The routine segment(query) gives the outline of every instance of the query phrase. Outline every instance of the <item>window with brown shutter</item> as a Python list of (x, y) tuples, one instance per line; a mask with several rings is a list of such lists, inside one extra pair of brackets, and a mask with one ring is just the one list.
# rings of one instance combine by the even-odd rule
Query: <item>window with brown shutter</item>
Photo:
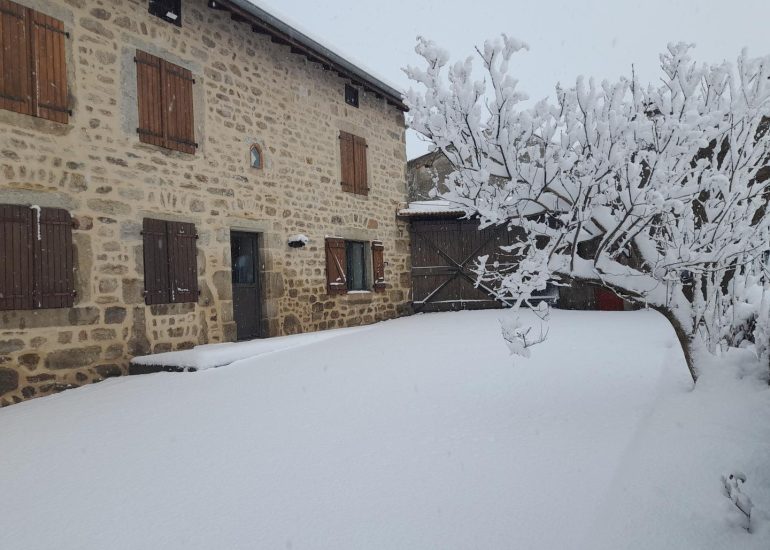
[(325, 238), (327, 290), (329, 294), (339, 294), (347, 292), (347, 281), (346, 270), (347, 266), (345, 240), (337, 238)]
[(65, 39), (69, 36), (62, 22), (46, 15), (8, 0), (0, 0), (0, 108), (67, 124), (70, 115), (65, 50)]
[(139, 126), (137, 131), (142, 142), (194, 155), (197, 146), (194, 135), (193, 77), (190, 71), (145, 52), (137, 50), (135, 59), (137, 68), (137, 93)]
[(373, 287), (375, 291), (380, 292), (385, 291), (385, 275), (384, 252), (384, 247), (382, 243), (378, 241), (373, 241), (371, 246), (372, 250), (373, 280)]
[(384, 259), (383, 254), (384, 248), (381, 242), (375, 241), (371, 243), (372, 276), (369, 280), (368, 257), (366, 253), (366, 242), (327, 237), (325, 241), (327, 290), (328, 294), (342, 294), (353, 291), (366, 291), (372, 288), (377, 292), (383, 291), (385, 287)]
[(74, 300), (74, 251), (72, 237), (72, 222), (70, 214), (63, 209), (19, 206), (15, 205), (0, 205), (0, 310), (46, 309), (72, 307)]
[(368, 194), (367, 160), (366, 155), (367, 144), (365, 139), (346, 132), (341, 131), (339, 135), (341, 159), (341, 185), (343, 191), (364, 195)]
[(143, 222), (143, 250), (145, 279), (145, 301), (147, 305), (168, 303), (198, 302), (197, 256), (197, 236), (194, 224), (145, 218)]

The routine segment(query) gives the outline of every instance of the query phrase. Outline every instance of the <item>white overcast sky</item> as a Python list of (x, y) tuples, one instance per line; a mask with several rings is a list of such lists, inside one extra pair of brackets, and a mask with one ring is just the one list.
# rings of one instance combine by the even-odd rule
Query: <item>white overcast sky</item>
[[(742, 47), (748, 47), (751, 55), (770, 55), (770, 0), (510, 0), (358, 0), (354, 2), (333, 0), (258, 0), (269, 10), (308, 31), (338, 52), (351, 58), (404, 90), (411, 84), (400, 68), (420, 61), (414, 52), (415, 36), (422, 35), (435, 41), (450, 51), (453, 60), (470, 55), (475, 45), (504, 32), (528, 43), (531, 51), (518, 53), (512, 67), (521, 89), (535, 99), (553, 94), (554, 83), (572, 84), (578, 74), (610, 79), (630, 72), (631, 63), (644, 80), (657, 79), (658, 55), (670, 41), (695, 42), (695, 55), (699, 60), (713, 62), (729, 59), (734, 60)], [(412, 158), (426, 151), (426, 146), (410, 131), (407, 146), (408, 157)]]

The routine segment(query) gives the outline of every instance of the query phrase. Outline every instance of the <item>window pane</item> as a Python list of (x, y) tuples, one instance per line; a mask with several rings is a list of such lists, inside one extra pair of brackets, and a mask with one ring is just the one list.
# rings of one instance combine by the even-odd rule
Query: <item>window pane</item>
[(255, 262), (254, 239), (241, 236), (233, 236), (231, 249), (232, 259), (232, 280), (233, 284), (255, 284)]
[(358, 242), (347, 242), (346, 247), (348, 270), (347, 276), (348, 280), (348, 290), (366, 290), (365, 255), (364, 243)]
[(262, 163), (259, 149), (256, 147), (251, 147), (251, 166), (254, 168), (261, 168)]

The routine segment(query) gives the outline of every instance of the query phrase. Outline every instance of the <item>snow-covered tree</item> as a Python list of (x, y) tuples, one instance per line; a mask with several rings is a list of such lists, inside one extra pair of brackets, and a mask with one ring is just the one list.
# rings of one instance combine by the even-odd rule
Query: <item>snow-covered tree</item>
[[(770, 251), (770, 215), (765, 215), (770, 189), (767, 165), (770, 158), (770, 58), (752, 59), (743, 51), (735, 64), (698, 65), (691, 57), (692, 44), (670, 44), (660, 57), (661, 83), (644, 86), (633, 73), (615, 82), (578, 78), (574, 88), (556, 87), (555, 100), (521, 105), (526, 100), (510, 70), (512, 55), (528, 46), (505, 35), (478, 48), (482, 76), (474, 76), (474, 57), (450, 65), (447, 53), (428, 40), (420, 38), (416, 50), (428, 66), (407, 68), (406, 73), (421, 86), (407, 95), (412, 127), (430, 139), (447, 156), (455, 169), (445, 182), (450, 191), (442, 196), (481, 218), (482, 225), (505, 224), (523, 234), (520, 242), (506, 250), (519, 260), (505, 267), (479, 258), (478, 281), (495, 286), (504, 297), (520, 308), (550, 280), (566, 283), (579, 280), (604, 286), (626, 299), (653, 307), (664, 313), (674, 325), (695, 377), (692, 350), (701, 341), (711, 353), (723, 347), (755, 342), (757, 353), (767, 362), (770, 334), (767, 262)], [(525, 356), (539, 339), (515, 317), (504, 332), (512, 352)]]

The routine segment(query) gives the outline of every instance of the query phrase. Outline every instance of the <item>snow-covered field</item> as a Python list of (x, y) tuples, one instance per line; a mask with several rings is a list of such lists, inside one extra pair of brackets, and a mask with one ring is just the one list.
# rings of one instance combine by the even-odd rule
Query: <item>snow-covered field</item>
[(770, 547), (770, 531), (762, 525), (751, 535), (729, 521), (731, 506), (721, 492), (719, 475), (738, 469), (748, 474), (746, 488), (758, 509), (770, 510), (770, 390), (750, 376), (738, 379), (734, 368), (706, 371), (694, 392), (671, 328), (654, 312), (553, 312), (549, 341), (533, 350), (533, 358), (512, 363), (498, 329), (501, 312), (485, 311), (414, 316), (287, 346), (216, 369), (180, 374), (165, 373), (114, 380), (0, 410), (0, 548), (17, 550), (222, 549), (512, 549), (632, 548), (721, 549)]

